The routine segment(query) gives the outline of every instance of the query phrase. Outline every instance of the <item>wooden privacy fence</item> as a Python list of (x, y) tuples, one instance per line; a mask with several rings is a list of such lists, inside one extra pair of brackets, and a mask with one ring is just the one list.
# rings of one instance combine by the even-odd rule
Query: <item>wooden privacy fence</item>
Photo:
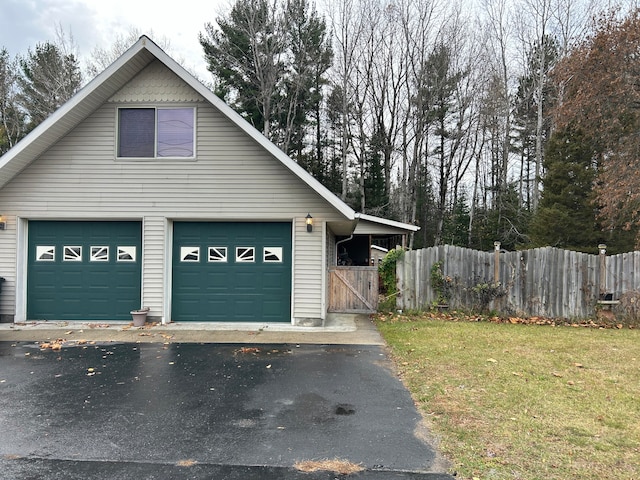
[(491, 308), (501, 312), (515, 315), (569, 318), (583, 318), (593, 316), (599, 303), (606, 298), (614, 301), (627, 292), (640, 290), (640, 252), (631, 252), (607, 257), (604, 245), (599, 256), (549, 247), (513, 252), (499, 252), (484, 252), (446, 245), (406, 252), (397, 265), (398, 292), (397, 307), (401, 309), (426, 309), (438, 301), (438, 294), (431, 288), (431, 268), (437, 262), (442, 262), (442, 274), (449, 279), (452, 295), (448, 303), (452, 307), (472, 308), (477, 306), (477, 297), (472, 289), (479, 284), (500, 282), (502, 296), (493, 301)]
[(377, 311), (378, 301), (378, 271), (377, 267), (354, 266), (337, 266), (329, 268), (329, 299), (328, 312), (356, 313), (373, 313)]

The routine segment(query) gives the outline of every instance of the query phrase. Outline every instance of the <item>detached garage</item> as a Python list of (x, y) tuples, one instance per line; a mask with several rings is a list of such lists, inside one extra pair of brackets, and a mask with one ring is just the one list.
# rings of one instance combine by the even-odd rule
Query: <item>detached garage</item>
[(354, 212), (148, 39), (145, 35), (124, 54), (0, 159), (0, 239), (0, 277), (5, 278), (0, 296), (0, 320), (14, 322), (49, 320), (103, 322), (129, 320), (131, 310), (148, 306), (150, 319), (161, 322), (280, 322), (298, 325), (322, 325), (328, 310), (329, 267), (336, 265), (338, 242), (357, 231), (358, 235), (404, 235), (418, 228)]

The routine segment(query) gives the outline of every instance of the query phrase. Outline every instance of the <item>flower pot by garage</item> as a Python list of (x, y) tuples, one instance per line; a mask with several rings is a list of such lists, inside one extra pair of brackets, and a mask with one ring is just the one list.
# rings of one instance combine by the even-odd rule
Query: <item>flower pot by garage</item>
[(149, 311), (148, 307), (144, 309), (136, 310), (130, 312), (132, 316), (134, 326), (144, 326)]

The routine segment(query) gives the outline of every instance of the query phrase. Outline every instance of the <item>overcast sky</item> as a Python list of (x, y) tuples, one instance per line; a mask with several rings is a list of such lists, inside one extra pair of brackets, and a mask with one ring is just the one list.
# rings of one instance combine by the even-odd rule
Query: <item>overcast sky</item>
[(134, 26), (157, 42), (164, 36), (170, 41), (169, 54), (204, 80), (210, 79), (198, 40), (198, 33), (204, 32), (205, 22), (215, 23), (216, 18), (229, 10), (230, 0), (21, 0), (0, 0), (0, 48), (5, 47), (11, 56), (27, 54), (29, 47), (33, 48), (38, 42), (56, 41), (56, 26), (60, 25), (66, 33), (70, 31), (78, 48), (82, 64), (96, 46), (109, 48), (117, 34), (126, 35)]

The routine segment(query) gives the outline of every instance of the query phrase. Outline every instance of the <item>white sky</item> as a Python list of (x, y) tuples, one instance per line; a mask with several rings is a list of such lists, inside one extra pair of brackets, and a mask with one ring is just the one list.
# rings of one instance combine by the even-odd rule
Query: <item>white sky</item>
[(170, 41), (170, 46), (167, 53), (206, 81), (212, 79), (207, 71), (201, 46), (198, 41), (198, 34), (204, 31), (205, 23), (214, 23), (219, 16), (229, 12), (231, 0), (38, 0), (0, 0), (0, 48), (6, 48), (12, 57), (26, 54), (29, 48), (34, 48), (37, 43), (56, 40), (56, 27), (61, 26), (65, 33), (71, 33), (78, 48), (82, 65), (95, 47), (108, 49), (118, 34), (126, 36), (133, 26), (143, 34), (147, 34), (158, 44), (163, 37)]

